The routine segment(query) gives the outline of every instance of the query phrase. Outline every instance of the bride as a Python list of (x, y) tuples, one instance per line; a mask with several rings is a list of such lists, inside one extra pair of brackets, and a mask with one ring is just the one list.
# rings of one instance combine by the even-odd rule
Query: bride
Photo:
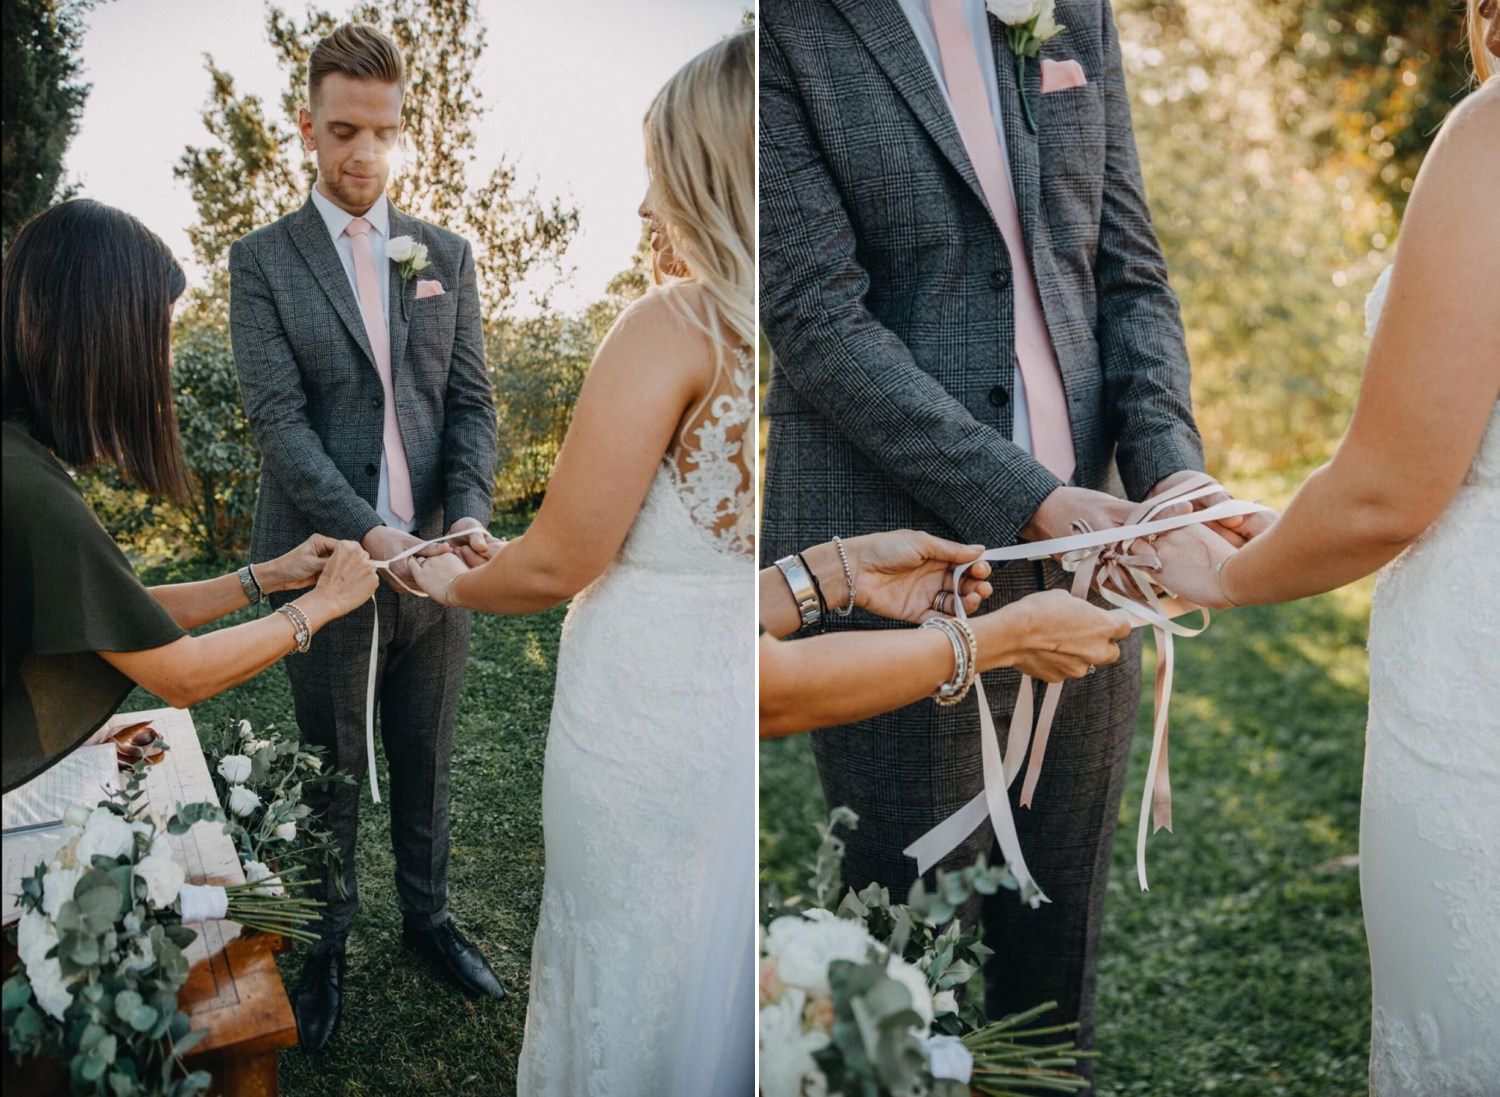
[(530, 997), (517, 1081), (520, 1095), (732, 1095), (753, 1090), (755, 819), (753, 484), (754, 58), (752, 38), (742, 31), (692, 59), (659, 93), (644, 120), (649, 187), (640, 212), (650, 223), (657, 288), (624, 312), (596, 354), (540, 511), (529, 531), (471, 572), (454, 553), (413, 561), (424, 591), (445, 604), (504, 614), (534, 613), (576, 594), (562, 631), (542, 794), (547, 872), (531, 966)]
[(1372, 1097), (1483, 1097), (1500, 1087), (1500, 571), (1500, 216), (1500, 3), (1470, 0), (1471, 41), (1480, 87), (1454, 110), (1421, 169), (1403, 225), (1396, 262), (1372, 296), (1373, 341), (1354, 418), (1333, 460), (1307, 480), (1277, 523), (1232, 556), (1172, 560), (1171, 555), (1214, 542), (1159, 542), (1166, 584), (1178, 593), (1212, 606), (1278, 602), (1331, 590), (1387, 564), (1376, 586), (1369, 640), (1371, 680), (1360, 840), (1361, 889), (1373, 974)]

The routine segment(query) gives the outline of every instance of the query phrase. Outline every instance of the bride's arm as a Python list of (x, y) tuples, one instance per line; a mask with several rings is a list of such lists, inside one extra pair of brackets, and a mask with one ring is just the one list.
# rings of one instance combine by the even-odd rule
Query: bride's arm
[[(596, 578), (617, 554), (685, 412), (706, 390), (711, 350), (706, 336), (688, 324), (662, 294), (652, 294), (631, 305), (615, 324), (600, 347), (583, 386), (541, 508), (529, 529), (481, 567), (460, 574), (444, 592), (451, 603), (496, 614), (524, 614), (546, 609), (568, 599)], [(445, 566), (438, 557), (420, 564), (421, 570)]]
[(1500, 202), (1495, 197), (1500, 174), (1500, 87), (1478, 92), (1453, 112), (1423, 166), (1405, 218), (1387, 300), (1366, 367), (1353, 420), (1333, 459), (1308, 479), (1275, 526), (1225, 562), (1221, 575), (1223, 595), (1237, 604), (1280, 602), (1325, 592), (1373, 572), (1400, 553), (1443, 513), (1461, 484), (1500, 396), (1500, 286), (1495, 271), (1500, 259)]

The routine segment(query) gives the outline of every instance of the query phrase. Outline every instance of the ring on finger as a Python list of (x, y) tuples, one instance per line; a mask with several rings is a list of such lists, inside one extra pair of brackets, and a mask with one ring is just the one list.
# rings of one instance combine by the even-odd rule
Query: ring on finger
[(1098, 664), (1090, 664), (1086, 672), (1087, 675), (1093, 675), (1098, 669)]
[(952, 598), (951, 592), (945, 590), (937, 593), (933, 601), (933, 607), (936, 612), (943, 614), (947, 614), (950, 612), (948, 608), (950, 602)]

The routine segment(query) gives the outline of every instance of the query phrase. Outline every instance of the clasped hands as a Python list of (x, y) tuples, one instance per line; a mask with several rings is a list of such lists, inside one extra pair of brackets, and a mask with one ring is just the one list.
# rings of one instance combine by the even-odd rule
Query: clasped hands
[[(455, 521), (448, 530), (450, 534), (470, 530), (469, 537), (429, 545), (412, 556), (394, 563), (382, 577), (389, 586), (401, 593), (419, 590), (435, 598), (453, 576), (483, 565), (500, 552), (505, 544), (488, 533), (477, 519), (466, 517)], [(389, 560), (424, 542), (421, 537), (387, 526), (377, 526), (368, 532), (361, 543), (373, 560)], [(402, 582), (411, 590), (402, 590)]]
[[(1232, 605), (1224, 595), (1217, 571), (1220, 564), (1269, 527), (1275, 516), (1267, 511), (1184, 527), (1147, 539), (1160, 563), (1154, 574), (1158, 587), (1206, 608), (1223, 609)], [(1098, 531), (1126, 525), (1137, 505), (1097, 491), (1076, 487), (1061, 487), (1045, 499), (1021, 534), (1026, 541), (1043, 541), (1069, 536), (1083, 527)], [(1166, 508), (1156, 517), (1165, 518), (1195, 510), (1205, 510), (1231, 499), (1227, 493), (1219, 493)], [(1146, 497), (1155, 498), (1198, 474), (1188, 469), (1162, 479)]]

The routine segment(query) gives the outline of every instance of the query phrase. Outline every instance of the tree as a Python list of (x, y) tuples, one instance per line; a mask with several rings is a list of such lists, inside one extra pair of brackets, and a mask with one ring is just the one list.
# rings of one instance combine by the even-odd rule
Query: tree
[(0, 84), (3, 88), (3, 106), (0, 110), (0, 163), (3, 167), (3, 190), (0, 194), (0, 239), (7, 243), (17, 228), (35, 214), (72, 193), (63, 181), (63, 159), (78, 126), (90, 85), (78, 81), (80, 67), (77, 55), (83, 32), (82, 17), (92, 5), (91, 0), (0, 0)]
[(1258, 0), (1280, 31), (1277, 52), (1282, 72), (1287, 125), (1308, 132), (1326, 153), (1363, 174), (1398, 219), (1432, 137), (1470, 83), (1463, 3), (1450, 0), (1415, 4), (1402, 0)]

